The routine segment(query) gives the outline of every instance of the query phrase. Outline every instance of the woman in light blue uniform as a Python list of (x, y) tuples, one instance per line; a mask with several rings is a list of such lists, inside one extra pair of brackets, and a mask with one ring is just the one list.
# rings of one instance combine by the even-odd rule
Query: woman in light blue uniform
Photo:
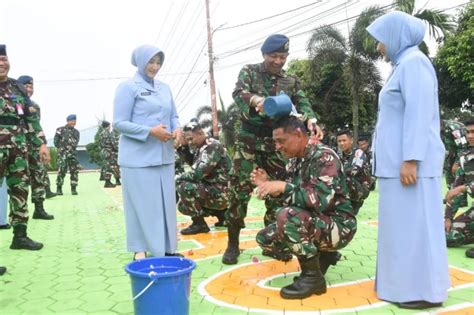
[(138, 68), (134, 77), (120, 84), (117, 88), (114, 103), (114, 116), (113, 125), (121, 134), (119, 145), (119, 155), (118, 159), (122, 176), (122, 188), (127, 236), (127, 249), (134, 253), (134, 259), (144, 258), (148, 251), (155, 256), (174, 255), (177, 247), (176, 228), (176, 208), (174, 174), (174, 165), (175, 159), (173, 145), (173, 140), (181, 137), (177, 112), (169, 86), (159, 80), (154, 79), (164, 61), (164, 54), (159, 48), (147, 45), (143, 45), (134, 50), (132, 56), (132, 64)]
[(373, 167), (379, 183), (379, 217), (377, 267), (375, 288), (380, 299), (399, 304), (400, 308), (420, 309), (440, 306), (447, 297), (447, 291), (450, 286), (446, 244), (443, 227), (441, 179), (445, 149), (440, 138), (440, 126), (437, 78), (431, 62), (418, 48), (425, 34), (425, 25), (421, 20), (401, 12), (392, 12), (381, 16), (366, 29), (379, 43), (377, 48), (387, 61), (392, 63), (393, 68), (391, 73), (379, 95), (379, 111), (373, 144), (374, 160)]

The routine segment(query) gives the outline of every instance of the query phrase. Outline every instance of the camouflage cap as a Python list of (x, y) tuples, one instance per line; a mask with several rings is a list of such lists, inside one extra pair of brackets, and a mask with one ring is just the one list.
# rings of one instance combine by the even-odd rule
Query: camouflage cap
[(183, 127), (183, 131), (194, 131), (198, 129), (202, 129), (202, 127), (199, 123), (199, 122), (193, 120), (189, 122)]

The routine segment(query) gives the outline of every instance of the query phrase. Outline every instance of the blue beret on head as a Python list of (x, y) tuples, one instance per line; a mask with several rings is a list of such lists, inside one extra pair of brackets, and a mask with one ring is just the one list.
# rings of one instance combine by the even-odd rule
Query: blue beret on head
[(288, 52), (289, 50), (289, 38), (284, 35), (280, 34), (274, 34), (270, 36), (264, 41), (264, 42), (261, 48), (261, 52), (264, 54), (279, 52)]
[(105, 120), (103, 120), (101, 124), (103, 128), (106, 128), (110, 126), (110, 122), (109, 122)]
[(76, 120), (77, 118), (76, 114), (72, 114), (66, 117), (67, 121)]
[(20, 83), (23, 84), (32, 84), (33, 82), (33, 78), (31, 76), (25, 75), (23, 75), (21, 76), (16, 80)]
[(6, 47), (6, 45), (0, 44), (0, 56), (7, 56)]

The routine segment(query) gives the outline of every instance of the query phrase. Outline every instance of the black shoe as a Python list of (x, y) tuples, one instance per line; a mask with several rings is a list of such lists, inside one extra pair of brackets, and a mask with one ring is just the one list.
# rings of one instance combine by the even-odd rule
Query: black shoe
[(428, 308), (441, 307), (442, 305), (442, 303), (433, 303), (426, 301), (421, 301), (423, 300), (419, 301), (414, 301), (408, 302), (398, 303), (398, 305), (400, 308), (409, 309), (424, 309)]
[(35, 250), (39, 250), (43, 248), (43, 244), (32, 240), (28, 237), (26, 232), (27, 228), (26, 225), (18, 225), (13, 227), (13, 234), (14, 234), (12, 242), (10, 246), (10, 249), (18, 249)]
[(240, 255), (239, 242), (240, 226), (235, 227), (237, 226), (233, 225), (235, 226), (229, 226), (227, 227), (228, 235), (228, 242), (227, 247), (222, 258), (222, 263), (225, 264), (230, 265), (237, 264), (239, 255)]
[(165, 256), (168, 257), (181, 257), (185, 258), (184, 257), (182, 254), (178, 253), (174, 252), (176, 253), (165, 253)]
[(474, 258), (474, 246), (473, 248), (467, 249), (465, 253), (466, 257), (470, 258)]
[(33, 240), (26, 236), (22, 237), (17, 237), (15, 235), (10, 246), (10, 249), (18, 249), (35, 250), (39, 250), (43, 248), (43, 244), (42, 243), (33, 241)]
[(104, 186), (104, 188), (114, 188), (116, 185), (111, 182), (110, 180), (106, 180)]
[(56, 195), (63, 195), (62, 188), (61, 186), (57, 186)]
[(265, 250), (263, 250), (262, 253), (262, 255), (273, 258), (280, 261), (287, 262), (291, 261), (293, 256), (292, 255), (291, 253), (286, 253), (288, 252), (283, 253), (277, 252), (277, 253)]
[(45, 211), (44, 210), (42, 211), (35, 211), (33, 214), (33, 219), (51, 220), (55, 219), (54, 218), (54, 215), (49, 214)]
[(8, 224), (0, 225), (0, 229), (6, 229), (4, 230), (9, 229), (11, 228), (11, 225), (7, 223)]
[(33, 215), (33, 219), (54, 220), (54, 216), (47, 213), (44, 208), (43, 206), (43, 202), (35, 202), (35, 210)]
[(47, 199), (55, 197), (57, 194), (55, 193), (50, 190), (49, 185), (46, 189), (46, 190), (45, 198)]
[(122, 185), (121, 184), (121, 183), (120, 179), (116, 179), (115, 185), (118, 186)]
[(4, 274), (5, 274), (5, 273), (7, 270), (7, 268), (2, 266), (0, 266), (0, 276)]
[(305, 258), (299, 257), (298, 259), (302, 271), (299, 277), (291, 284), (282, 288), (280, 291), (280, 297), (287, 299), (304, 299), (314, 294), (319, 295), (326, 293), (327, 290), (326, 283), (324, 276), (321, 272), (319, 264), (319, 256), (315, 256), (310, 258)]
[(337, 252), (320, 252), (320, 257), (319, 259), (321, 272), (325, 275), (330, 265), (334, 265), (335, 266), (342, 256), (339, 252), (335, 251)]
[(192, 235), (202, 233), (208, 233), (210, 230), (205, 221), (203, 217), (196, 217), (192, 218), (193, 223), (188, 227), (184, 229), (183, 229), (179, 232), (183, 235)]
[(76, 189), (76, 186), (71, 186), (71, 191), (72, 195), (78, 195), (78, 193)]
[(212, 212), (212, 215), (217, 216), (215, 217), (219, 220), (214, 224), (214, 227), (226, 227), (227, 225), (225, 219), (225, 214), (226, 210), (217, 210)]

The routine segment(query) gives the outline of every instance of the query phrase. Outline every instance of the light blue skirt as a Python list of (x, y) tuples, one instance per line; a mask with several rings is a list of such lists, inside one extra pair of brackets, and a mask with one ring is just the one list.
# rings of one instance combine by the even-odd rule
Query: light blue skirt
[(399, 178), (378, 178), (379, 200), (378, 229), (378, 244), (376, 282), (375, 289), (380, 299), (392, 302), (405, 302), (422, 300), (434, 303), (443, 302), (447, 297), (447, 291), (450, 286), (442, 204), (441, 177), (434, 178), (418, 178), (416, 184), (406, 187), (402, 186)]
[(7, 224), (7, 220), (8, 200), (7, 187), (5, 177), (1, 179), (0, 186), (0, 225), (4, 225)]
[(127, 249), (131, 252), (137, 252), (146, 251), (150, 252), (155, 256), (164, 256), (165, 253), (175, 253), (177, 246), (177, 227), (175, 187), (174, 175), (175, 177), (174, 164), (167, 164), (158, 166), (138, 168), (121, 167), (122, 183), (122, 189), (127, 238)]

